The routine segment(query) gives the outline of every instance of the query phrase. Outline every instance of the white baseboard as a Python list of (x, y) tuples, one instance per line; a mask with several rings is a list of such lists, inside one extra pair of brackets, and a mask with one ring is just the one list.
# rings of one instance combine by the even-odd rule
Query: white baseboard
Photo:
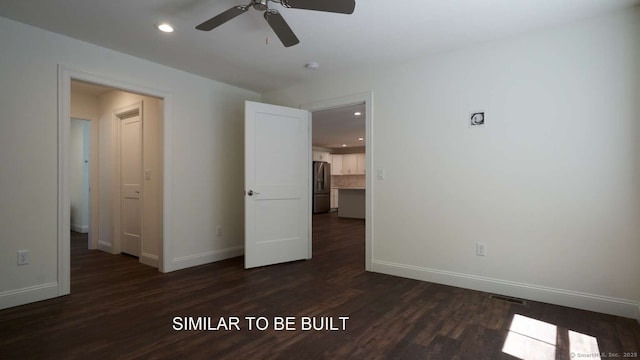
[(82, 233), (88, 233), (89, 229), (89, 225), (85, 225), (71, 224), (70, 227), (72, 231)]
[(58, 282), (49, 283), (27, 287), (19, 289), (7, 291), (0, 293), (0, 309), (8, 308), (25, 304), (58, 297)]
[(140, 257), (140, 263), (157, 268), (158, 268), (159, 264), (159, 257), (156, 255), (145, 253), (143, 252)]
[(378, 260), (372, 260), (372, 271), (390, 275), (437, 283), (442, 284), (525, 299), (603, 313), (630, 318), (636, 318), (640, 322), (638, 314), (640, 310), (638, 302), (629, 300), (554, 288), (471, 275), (389, 262)]
[(111, 243), (106, 242), (102, 241), (98, 241), (98, 250), (104, 251), (105, 252), (112, 253), (113, 248)]
[(180, 257), (172, 259), (170, 271), (178, 270), (209, 263), (223, 260), (244, 255), (244, 246), (238, 246), (240, 247), (235, 247), (202, 253)]

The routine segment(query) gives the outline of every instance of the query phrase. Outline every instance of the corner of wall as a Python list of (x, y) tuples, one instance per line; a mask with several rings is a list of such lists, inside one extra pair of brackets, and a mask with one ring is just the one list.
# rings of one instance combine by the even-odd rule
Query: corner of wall
[(157, 268), (159, 267), (159, 257), (160, 256), (143, 252), (142, 253), (140, 258), (140, 262), (143, 264)]
[(100, 250), (109, 253), (114, 254), (112, 244), (108, 242), (99, 240), (98, 243), (98, 250)]

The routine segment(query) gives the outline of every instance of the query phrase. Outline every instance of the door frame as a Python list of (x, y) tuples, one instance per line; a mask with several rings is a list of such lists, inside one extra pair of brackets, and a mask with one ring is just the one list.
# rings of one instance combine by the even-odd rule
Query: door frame
[[(112, 193), (114, 194), (113, 199), (113, 246), (112, 250), (113, 254), (120, 254), (122, 249), (122, 175), (122, 116), (137, 110), (141, 125), (141, 131), (144, 128), (143, 100), (112, 110), (113, 129), (115, 129), (114, 148), (115, 153), (114, 160), (114, 177)], [(143, 264), (142, 243), (144, 236), (144, 228), (142, 225), (144, 219), (142, 215), (144, 200), (144, 183), (142, 175), (143, 170), (140, 168), (140, 177), (141, 181), (140, 186), (141, 193), (139, 201), (140, 201), (140, 246), (139, 260)], [(140, 144), (142, 148), (143, 137), (141, 132), (140, 137)]]
[(366, 190), (365, 197), (365, 271), (372, 271), (372, 265), (374, 237), (373, 227), (374, 217), (374, 206), (373, 197), (374, 187), (372, 170), (374, 170), (372, 166), (374, 157), (373, 138), (373, 92), (369, 91), (345, 96), (315, 101), (303, 104), (299, 108), (308, 110), (312, 112), (365, 103), (365, 135), (366, 157), (366, 167), (367, 171), (365, 175)]
[(94, 74), (59, 64), (58, 69), (58, 117), (57, 121), (58, 135), (58, 147), (57, 156), (58, 162), (57, 221), (58, 266), (57, 281), (58, 296), (70, 294), (70, 216), (69, 151), (71, 109), (70, 100), (71, 80), (77, 80), (119, 89), (125, 91), (147, 95), (163, 99), (163, 132), (162, 136), (163, 152), (163, 209), (162, 242), (158, 271), (165, 272), (171, 271), (172, 247), (173, 242), (172, 229), (172, 199), (170, 195), (172, 184), (171, 174), (172, 170), (171, 153), (172, 145), (171, 138), (173, 119), (173, 105), (172, 96), (169, 92), (149, 86), (131, 84), (125, 81)]

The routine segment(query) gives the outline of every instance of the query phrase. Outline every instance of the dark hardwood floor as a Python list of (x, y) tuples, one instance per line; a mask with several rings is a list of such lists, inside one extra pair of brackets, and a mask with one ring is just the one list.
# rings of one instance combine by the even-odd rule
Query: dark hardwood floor
[[(364, 272), (364, 221), (339, 219), (333, 213), (314, 216), (314, 259), (248, 270), (243, 270), (243, 258), (237, 258), (166, 274), (138, 263), (136, 258), (86, 250), (86, 239), (76, 234), (72, 238), (71, 295), (0, 311), (0, 359), (121, 359), (125, 358), (158, 359), (470, 359), (516, 359), (502, 351), (514, 316), (520, 315), (554, 325), (557, 330), (555, 341), (543, 340), (542, 346), (551, 349), (551, 358), (570, 359), (574, 344), (569, 341), (568, 330), (595, 337), (600, 352), (622, 354), (640, 352), (640, 326), (635, 320), (529, 301), (524, 306), (492, 298), (485, 293), (372, 273)], [(215, 328), (220, 317), (240, 316), (240, 331), (174, 331), (173, 317), (198, 316), (211, 317)], [(278, 316), (296, 316), (296, 331), (248, 330), (244, 318), (248, 316), (264, 316), (271, 320)], [(301, 331), (301, 322), (303, 316), (334, 316), (334, 328), (340, 328), (337, 317), (349, 316), (345, 331)], [(534, 335), (524, 333), (526, 339), (536, 342)]]

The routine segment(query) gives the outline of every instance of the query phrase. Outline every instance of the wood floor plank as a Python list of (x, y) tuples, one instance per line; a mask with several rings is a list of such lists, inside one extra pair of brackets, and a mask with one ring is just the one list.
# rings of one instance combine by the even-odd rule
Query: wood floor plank
[[(136, 258), (87, 250), (87, 238), (74, 233), (72, 237), (71, 273), (71, 295), (0, 311), (0, 359), (306, 359), (515, 359), (502, 351), (513, 317), (517, 314), (556, 325), (558, 333), (556, 359), (569, 359), (568, 330), (576, 331), (597, 338), (600, 352), (640, 352), (640, 326), (634, 320), (530, 301), (525, 306), (492, 299), (485, 293), (379, 274), (364, 272), (364, 220), (339, 219), (333, 214), (318, 214), (313, 217), (313, 259), (248, 270), (244, 269), (241, 257), (165, 274), (139, 263)], [(271, 320), (279, 316), (294, 316), (297, 322), (295, 331), (249, 330), (244, 325), (240, 331), (173, 331), (172, 320), (176, 316), (226, 317), (264, 316)], [(302, 331), (299, 320), (304, 316), (329, 317), (349, 316), (346, 331)]]

